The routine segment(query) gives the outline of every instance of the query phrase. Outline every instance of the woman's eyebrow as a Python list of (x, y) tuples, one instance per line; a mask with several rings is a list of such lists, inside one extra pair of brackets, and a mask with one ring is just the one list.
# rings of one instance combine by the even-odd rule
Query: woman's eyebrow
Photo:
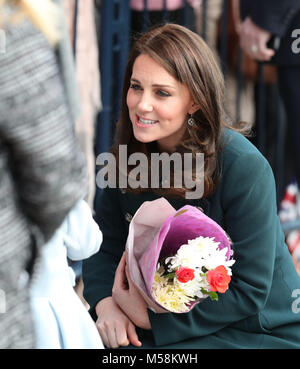
[(129, 79), (131, 80), (129, 81), (134, 82), (141, 84), (140, 81), (134, 78)]
[(151, 86), (155, 87), (164, 88), (168, 88), (175, 89), (175, 87), (171, 85), (163, 84), (154, 84)]
[[(171, 85), (165, 84), (158, 84), (156, 83), (152, 85), (153, 87), (166, 88), (170, 88), (175, 89), (175, 87)], [(138, 79), (134, 78), (131, 78), (131, 82), (135, 82), (139, 84), (141, 84), (141, 83)]]

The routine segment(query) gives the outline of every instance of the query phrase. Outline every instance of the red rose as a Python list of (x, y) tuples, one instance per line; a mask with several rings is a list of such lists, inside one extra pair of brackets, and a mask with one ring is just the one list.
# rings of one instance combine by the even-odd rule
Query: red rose
[(207, 272), (207, 280), (210, 285), (211, 291), (223, 293), (228, 289), (228, 285), (230, 282), (231, 278), (228, 274), (227, 270), (222, 264), (214, 269)]
[(195, 276), (194, 275), (194, 270), (189, 268), (181, 267), (179, 267), (176, 271), (177, 280), (182, 283), (185, 283), (189, 281), (189, 280), (193, 280)]

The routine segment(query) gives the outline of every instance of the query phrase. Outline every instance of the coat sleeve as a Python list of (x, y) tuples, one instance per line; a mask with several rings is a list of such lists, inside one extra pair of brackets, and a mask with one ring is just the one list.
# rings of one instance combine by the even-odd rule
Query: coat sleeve
[[(223, 196), (222, 205), (224, 211), (225, 229), (233, 240), (234, 246), (234, 258), (236, 262), (232, 268), (232, 278), (229, 288), (225, 294), (219, 294), (219, 301), (212, 301), (208, 298), (193, 308), (189, 313), (179, 314), (170, 313), (158, 314), (148, 311), (156, 344), (161, 345), (171, 344), (188, 339), (212, 334), (229, 325), (256, 314), (264, 307), (271, 287), (275, 258), (275, 252), (279, 227), (276, 209), (275, 186), (272, 170), (266, 160), (259, 154), (247, 153), (238, 157), (230, 166), (223, 175), (222, 184), (222, 192)], [(165, 330), (168, 334), (162, 334)]]
[(82, 270), (84, 286), (84, 296), (90, 307), (90, 312), (94, 320), (96, 317), (94, 308), (99, 301), (104, 298), (112, 295), (112, 290), (115, 272), (120, 260), (125, 247), (128, 231), (123, 220), (119, 200), (119, 189), (104, 188), (101, 192), (95, 208), (96, 215), (95, 219), (98, 224), (103, 235), (103, 241), (99, 252), (87, 259), (83, 261), (83, 266)]
[(241, 0), (241, 12), (242, 18), (249, 16), (252, 20), (255, 23), (262, 28), (268, 30), (273, 34), (282, 37), (286, 32), (295, 15), (300, 11), (300, 2), (297, 0), (262, 0)]
[(25, 21), (16, 27), (12, 25), (5, 29), (7, 44), (6, 52), (0, 55), (0, 122), (1, 150), (9, 153), (9, 167), (15, 188), (16, 200), (30, 227), (37, 236), (42, 236), (43, 241), (48, 241), (61, 224), (69, 211), (79, 199), (84, 197), (87, 192), (87, 176), (84, 159), (76, 140), (63, 86), (54, 52), (43, 35), (32, 26), (29, 21)]

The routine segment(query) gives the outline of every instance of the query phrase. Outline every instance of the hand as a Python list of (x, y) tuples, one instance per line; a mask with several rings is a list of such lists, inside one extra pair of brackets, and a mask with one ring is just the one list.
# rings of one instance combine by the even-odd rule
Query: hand
[(141, 328), (151, 330), (151, 325), (147, 310), (147, 305), (144, 299), (136, 287), (131, 279), (126, 262), (126, 256), (124, 252), (116, 271), (112, 295), (113, 299), (118, 305), (121, 309), (130, 319), (135, 325)]
[(271, 37), (271, 33), (268, 31), (263, 29), (258, 26), (252, 21), (250, 17), (248, 17), (240, 24), (240, 45), (243, 51), (247, 53), (250, 57), (259, 61), (269, 61), (274, 54), (275, 54), (274, 50), (267, 48), (267, 43)]
[(130, 343), (135, 346), (140, 346), (142, 345), (138, 338), (134, 324), (130, 320), (120, 309), (110, 296), (102, 300), (97, 304), (96, 308), (96, 312), (98, 316), (96, 323), (97, 328), (99, 332), (103, 342), (106, 347), (111, 348), (116, 348), (120, 346), (128, 346)]

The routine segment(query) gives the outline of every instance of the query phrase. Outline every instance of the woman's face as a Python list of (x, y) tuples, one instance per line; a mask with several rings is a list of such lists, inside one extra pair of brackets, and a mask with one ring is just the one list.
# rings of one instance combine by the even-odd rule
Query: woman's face
[(171, 75), (159, 64), (149, 56), (142, 54), (135, 59), (131, 79), (131, 84), (127, 94), (127, 103), (129, 111), (129, 115), (133, 126), (133, 132), (136, 139), (141, 142), (146, 143), (157, 141), (161, 151), (173, 152), (175, 147), (182, 137), (186, 128), (186, 119), (188, 114), (192, 114), (196, 109), (189, 91), (187, 87), (179, 82)]

